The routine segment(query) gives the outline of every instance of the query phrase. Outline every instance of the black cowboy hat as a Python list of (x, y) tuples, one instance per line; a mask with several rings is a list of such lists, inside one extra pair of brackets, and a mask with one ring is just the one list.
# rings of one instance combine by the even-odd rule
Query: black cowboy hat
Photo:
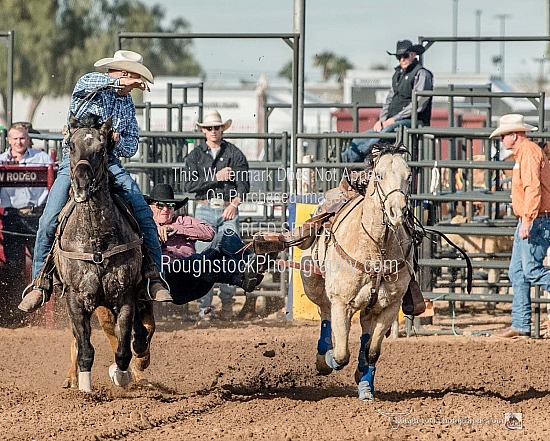
[(188, 202), (188, 198), (184, 198), (183, 200), (176, 200), (174, 197), (174, 192), (172, 187), (168, 184), (161, 183), (156, 185), (152, 190), (150, 195), (144, 195), (145, 200), (149, 204), (154, 204), (155, 202), (174, 203), (175, 205), (174, 209), (176, 210), (180, 208)]
[(388, 54), (396, 56), (411, 52), (415, 52), (418, 56), (425, 52), (425, 47), (419, 44), (415, 45), (409, 40), (399, 40), (396, 45), (396, 52), (394, 53), (387, 51)]

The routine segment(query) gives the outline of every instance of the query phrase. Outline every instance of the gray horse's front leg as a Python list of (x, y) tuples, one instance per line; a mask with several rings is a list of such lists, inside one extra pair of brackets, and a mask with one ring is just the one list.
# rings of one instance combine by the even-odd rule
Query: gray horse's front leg
[(90, 341), (91, 335), (91, 328), (90, 319), (91, 315), (85, 311), (83, 307), (75, 302), (69, 293), (67, 302), (73, 335), (76, 341), (77, 363), (78, 361), (79, 375), (78, 383), (80, 391), (88, 392), (92, 392), (91, 377), (91, 369), (93, 364), (95, 352), (93, 346)]
[(118, 343), (118, 347), (115, 356), (115, 364), (111, 365), (109, 369), (109, 375), (114, 384), (118, 386), (125, 386), (130, 383), (131, 377), (130, 372), (128, 369), (132, 356), (131, 347), (131, 338), (133, 325), (134, 311), (134, 302), (122, 306), (116, 318), (117, 323), (116, 327)]

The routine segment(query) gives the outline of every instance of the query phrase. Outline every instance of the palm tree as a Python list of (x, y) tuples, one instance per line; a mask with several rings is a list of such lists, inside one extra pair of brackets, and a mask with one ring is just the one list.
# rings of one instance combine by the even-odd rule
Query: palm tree
[(338, 83), (342, 83), (346, 74), (349, 69), (353, 69), (355, 66), (344, 57), (337, 57), (334, 61), (332, 67), (332, 74), (336, 76)]
[(292, 60), (290, 60), (282, 66), (282, 68), (277, 72), (278, 77), (287, 79), (292, 82), (293, 72), (293, 64)]
[(333, 74), (332, 69), (333, 64), (335, 59), (336, 59), (336, 55), (332, 52), (328, 51), (325, 51), (321, 53), (314, 56), (314, 66), (322, 68), (322, 75), (323, 81), (328, 81)]
[(314, 66), (322, 68), (322, 75), (323, 81), (328, 81), (332, 76), (336, 76), (337, 82), (342, 82), (345, 76), (346, 72), (354, 67), (352, 63), (347, 58), (338, 56), (332, 52), (328, 51), (325, 51), (314, 56)]

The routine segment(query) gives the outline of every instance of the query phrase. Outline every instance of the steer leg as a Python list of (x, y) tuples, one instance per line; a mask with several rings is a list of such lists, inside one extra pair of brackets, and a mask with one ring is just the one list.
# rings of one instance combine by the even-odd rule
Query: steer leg
[(150, 365), (150, 346), (156, 325), (153, 310), (153, 302), (148, 301), (146, 302), (138, 302), (136, 308), (140, 323), (145, 329), (147, 334), (146, 337), (147, 347), (145, 351), (138, 355), (139, 354), (134, 353), (132, 368), (132, 373), (135, 377), (135, 381), (139, 383), (143, 383), (147, 382), (143, 374), (144, 370)]

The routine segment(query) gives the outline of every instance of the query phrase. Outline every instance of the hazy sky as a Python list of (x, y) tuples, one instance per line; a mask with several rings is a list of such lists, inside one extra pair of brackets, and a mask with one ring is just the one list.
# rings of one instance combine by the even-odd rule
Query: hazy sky
[[(305, 45), (306, 79), (320, 79), (319, 69), (314, 68), (311, 61), (315, 53), (328, 50), (345, 57), (359, 69), (367, 69), (375, 64), (395, 65), (395, 59), (386, 54), (386, 49), (394, 52), (396, 40), (407, 38), (417, 42), (419, 36), (453, 36), (453, 6), (456, 0), (395, 0), (391, 2), (374, 0), (306, 0), (306, 34)], [(169, 17), (181, 16), (189, 22), (194, 33), (293, 33), (294, 0), (142, 0), (148, 4), (161, 4)], [(195, 55), (211, 79), (218, 77), (255, 80), (259, 74), (264, 73), (273, 78), (282, 65), (291, 59), (293, 53), (282, 40), (210, 40), (202, 39), (195, 42)], [(548, 0), (458, 0), (458, 36), (476, 36), (476, 10), (482, 10), (480, 24), (481, 36), (500, 36), (502, 20), (495, 15), (505, 14), (505, 34), (509, 36), (544, 36), (548, 34)], [(545, 56), (546, 44), (542, 43), (507, 43), (505, 47), (505, 75), (509, 80), (529, 72), (535, 76), (539, 71), (540, 63), (533, 60)], [(448, 43), (437, 43), (425, 54), (425, 65), (436, 72), (450, 72), (452, 68), (452, 45)], [(475, 43), (458, 45), (457, 67), (459, 71), (475, 72)], [(492, 57), (500, 54), (500, 43), (484, 43), (481, 47), (481, 72), (497, 73), (497, 68), (492, 62)]]

